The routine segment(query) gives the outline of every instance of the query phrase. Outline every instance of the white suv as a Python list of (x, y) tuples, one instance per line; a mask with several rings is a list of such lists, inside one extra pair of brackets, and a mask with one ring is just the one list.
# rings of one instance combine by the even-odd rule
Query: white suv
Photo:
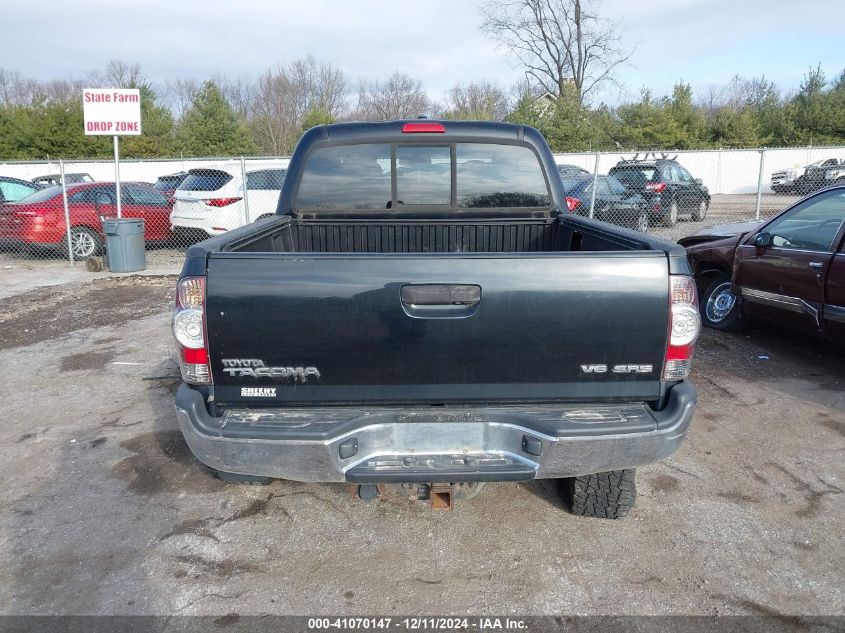
[(170, 217), (174, 234), (203, 232), (210, 236), (215, 236), (265, 217), (275, 214), (286, 171), (280, 168), (270, 168), (247, 172), (245, 189), (239, 163), (232, 167), (223, 167), (191, 169), (174, 194), (174, 205)]

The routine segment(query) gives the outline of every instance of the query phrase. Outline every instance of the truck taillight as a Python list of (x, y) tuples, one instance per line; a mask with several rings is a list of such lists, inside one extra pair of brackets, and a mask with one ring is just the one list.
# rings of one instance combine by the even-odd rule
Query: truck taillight
[(695, 342), (701, 330), (701, 322), (698, 307), (697, 291), (695, 283), (691, 277), (684, 275), (670, 275), (670, 282), (671, 300), (669, 322), (669, 337), (663, 374), (663, 380), (681, 380), (688, 376), (691, 366)]
[(652, 192), (658, 193), (662, 193), (666, 189), (667, 185), (665, 182), (646, 182), (646, 190)]
[(581, 204), (581, 201), (578, 199), (573, 197), (567, 196), (565, 199), (567, 206), (568, 211), (571, 213), (575, 212)]
[(211, 384), (204, 311), (205, 291), (205, 277), (187, 277), (179, 280), (177, 287), (176, 303), (172, 321), (173, 334), (177, 343), (181, 373), (185, 382), (192, 384)]

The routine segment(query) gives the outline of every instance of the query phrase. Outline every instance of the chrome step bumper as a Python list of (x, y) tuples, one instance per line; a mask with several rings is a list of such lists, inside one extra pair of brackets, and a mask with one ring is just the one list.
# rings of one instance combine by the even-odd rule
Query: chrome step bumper
[(680, 383), (672, 389), (667, 406), (658, 413), (639, 403), (612, 405), (537, 405), (489, 407), (352, 408), (268, 409), (227, 410), (220, 418), (209, 415), (200, 393), (184, 384), (177, 391), (176, 409), (179, 425), (190, 449), (199, 460), (216, 470), (302, 481), (371, 483), (388, 482), (493, 481), (567, 477), (645, 465), (664, 458), (676, 450), (687, 433), (696, 402), (696, 390), (690, 382)]

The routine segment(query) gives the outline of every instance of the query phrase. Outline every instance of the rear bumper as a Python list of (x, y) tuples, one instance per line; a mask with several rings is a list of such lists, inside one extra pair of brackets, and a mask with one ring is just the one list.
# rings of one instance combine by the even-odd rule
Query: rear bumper
[(556, 406), (412, 408), (247, 409), (227, 412), (220, 418), (208, 415), (201, 393), (183, 384), (176, 394), (176, 409), (179, 426), (191, 451), (200, 461), (217, 470), (301, 481), (375, 483), (381, 482), (496, 481), (567, 477), (645, 465), (665, 458), (679, 447), (687, 432), (697, 400), (694, 385), (684, 381), (672, 389), (667, 406), (658, 413), (641, 404)]
[(184, 210), (180, 208), (179, 200), (177, 201), (170, 215), (170, 223), (174, 231), (177, 229), (200, 230), (211, 236), (220, 235), (243, 224), (243, 209), (241, 203), (234, 203), (225, 207), (215, 208), (209, 207), (200, 212), (193, 210)]
[(182, 218), (173, 216), (170, 218), (171, 226), (171, 230), (174, 235), (183, 232), (201, 232), (213, 237), (225, 233), (227, 230), (219, 230), (224, 227), (216, 222), (217, 229), (212, 228), (212, 224), (210, 220), (206, 219)]
[(21, 250), (26, 248), (51, 249), (57, 248), (60, 244), (60, 242), (41, 242), (23, 238), (10, 237), (0, 236), (0, 250)]
[(65, 238), (65, 232), (63, 226), (48, 226), (43, 223), (43, 218), (5, 218), (0, 219), (0, 246), (4, 248), (32, 246), (37, 247), (55, 247)]

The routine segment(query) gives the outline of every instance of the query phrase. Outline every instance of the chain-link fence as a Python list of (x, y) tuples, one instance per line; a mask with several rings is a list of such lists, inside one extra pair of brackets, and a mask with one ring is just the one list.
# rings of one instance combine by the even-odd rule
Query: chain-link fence
[(143, 237), (147, 262), (173, 264), (181, 262), (185, 249), (191, 244), (275, 214), (289, 158), (235, 158), (121, 161), (119, 184), (115, 179), (114, 163), (109, 161), (69, 161), (0, 164), (0, 191), (4, 195), (0, 212), (0, 261), (61, 261), (76, 264), (83, 262), (95, 268), (103, 266), (110, 227), (116, 226), (115, 219), (143, 219)]
[(845, 179), (845, 147), (811, 148), (768, 149), (570, 154), (556, 156), (565, 187), (574, 200), (567, 201), (575, 213), (594, 217), (654, 234), (668, 241), (674, 241), (716, 225), (771, 218), (806, 194)]
[[(147, 263), (178, 266), (188, 245), (212, 235), (218, 235), (275, 213), (288, 163), (287, 157), (234, 159), (125, 160), (121, 162), (119, 195), (114, 176), (114, 164), (109, 161), (61, 161), (0, 164), (0, 259), (6, 265), (24, 262), (90, 262), (104, 255), (106, 237), (103, 224), (114, 218), (143, 218)], [(839, 147), (666, 152), (622, 152), (555, 155), (571, 212), (649, 232), (671, 242), (714, 225), (770, 218), (805, 194), (845, 178), (845, 148)]]

